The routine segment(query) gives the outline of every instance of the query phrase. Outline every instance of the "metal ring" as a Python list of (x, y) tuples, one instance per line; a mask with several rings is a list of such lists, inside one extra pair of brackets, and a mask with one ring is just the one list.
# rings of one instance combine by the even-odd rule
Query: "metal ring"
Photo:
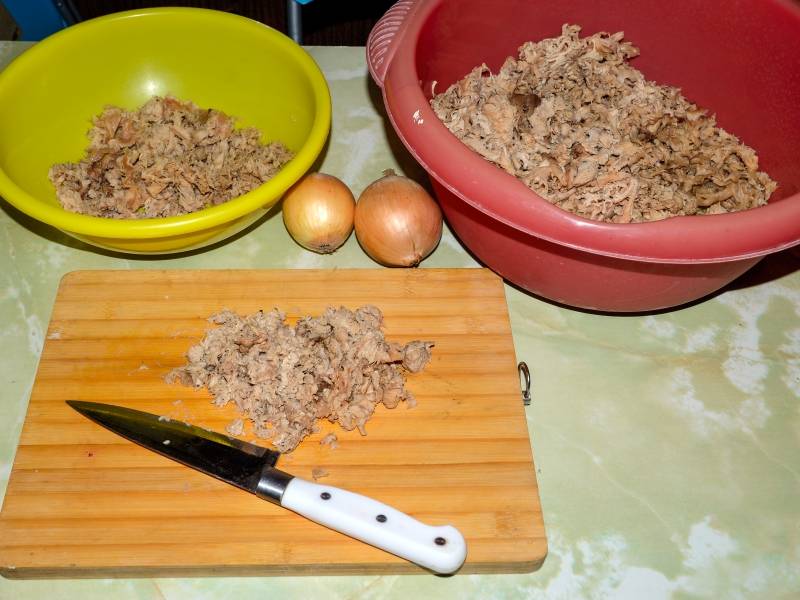
[(518, 369), (521, 379), (522, 388), (521, 388), (523, 404), (527, 406), (531, 404), (531, 397), (530, 393), (531, 381), (530, 372), (526, 363), (524, 362), (518, 362)]

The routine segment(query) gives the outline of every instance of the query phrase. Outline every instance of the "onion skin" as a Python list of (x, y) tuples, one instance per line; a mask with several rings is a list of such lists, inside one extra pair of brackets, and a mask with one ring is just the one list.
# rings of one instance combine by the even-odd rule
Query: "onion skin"
[(331, 253), (343, 245), (353, 230), (355, 207), (355, 199), (349, 188), (340, 180), (334, 176), (322, 173), (310, 173), (294, 185), (284, 197), (282, 211), (284, 224), (288, 232), (295, 241), (306, 249), (323, 254)]
[(430, 254), (439, 243), (442, 232), (442, 213), (438, 205), (422, 186), (410, 179), (395, 174), (389, 170), (384, 172), (384, 176), (370, 184), (360, 195), (355, 212), (355, 228), (357, 239), (366, 253), (377, 262), (386, 266), (415, 267)]

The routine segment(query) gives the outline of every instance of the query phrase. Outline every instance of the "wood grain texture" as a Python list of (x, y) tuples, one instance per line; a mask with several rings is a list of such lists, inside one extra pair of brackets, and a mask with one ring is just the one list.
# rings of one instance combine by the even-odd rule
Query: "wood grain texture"
[[(319, 315), (328, 305), (358, 306), (372, 302), (384, 312), (386, 337), (400, 342), (421, 338), (436, 342), (431, 363), (423, 373), (408, 376), (407, 385), (419, 400), (415, 409), (378, 407), (364, 437), (326, 422), (294, 452), (281, 457), (278, 467), (310, 480), (315, 466), (330, 472), (320, 481), (374, 497), (431, 524), (454, 524), (467, 537), (468, 557), (461, 573), (527, 572), (538, 568), (546, 554), (546, 539), (502, 281), (484, 269), (216, 271), (85, 271), (69, 273), (60, 284), (0, 518), (0, 573), (7, 577), (65, 577), (421, 573), (421, 568), (337, 533), (131, 443), (83, 418), (63, 402), (69, 398), (121, 404), (221, 431), (235, 415), (233, 407), (215, 408), (207, 391), (164, 383), (164, 374), (184, 362), (185, 351), (211, 326), (205, 319), (225, 307), (244, 314), (278, 306), (292, 320), (307, 314)], [(334, 450), (318, 442), (329, 431), (336, 431), (340, 446)]]

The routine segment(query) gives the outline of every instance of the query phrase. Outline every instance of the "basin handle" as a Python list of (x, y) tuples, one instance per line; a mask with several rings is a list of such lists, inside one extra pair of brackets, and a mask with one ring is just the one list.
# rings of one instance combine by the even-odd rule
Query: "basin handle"
[(403, 36), (408, 18), (417, 4), (421, 4), (420, 0), (399, 0), (380, 18), (369, 34), (366, 46), (367, 61), (370, 74), (378, 86), (383, 87), (383, 82), (390, 62)]

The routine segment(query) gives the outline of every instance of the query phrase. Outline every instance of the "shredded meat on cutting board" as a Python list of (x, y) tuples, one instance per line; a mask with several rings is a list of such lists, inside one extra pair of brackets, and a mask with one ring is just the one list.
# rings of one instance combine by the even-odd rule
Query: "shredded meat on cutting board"
[(62, 206), (68, 211), (95, 216), (126, 219), (164, 217), (189, 213), (220, 204), (249, 192), (269, 179), (292, 158), (292, 153), (280, 142), (260, 143), (261, 132), (254, 128), (235, 129), (234, 119), (217, 110), (200, 108), (192, 102), (185, 102), (168, 96), (153, 98), (135, 112), (111, 106), (94, 119), (88, 135), (90, 142), (86, 158), (77, 163), (55, 164), (48, 172)]
[[(326, 418), (347, 430), (357, 429), (365, 435), (365, 424), (380, 402), (392, 409), (402, 401), (413, 402), (413, 396), (405, 387), (404, 371), (415, 373), (421, 371), (430, 360), (433, 342), (413, 341), (403, 345), (385, 340), (382, 328), (383, 315), (378, 308), (368, 305), (352, 311), (343, 307), (326, 309), (320, 317), (301, 317), (293, 328), (285, 322), (285, 314), (276, 309), (244, 316), (226, 310), (209, 318), (218, 326), (208, 331), (200, 343), (191, 347), (187, 353), (188, 363), (167, 374), (167, 381), (208, 388), (219, 407), (233, 401), (242, 414), (251, 421), (256, 436), (269, 439), (282, 452), (291, 451), (307, 436), (314, 431), (317, 420)], [(241, 421), (232, 424), (227, 431), (242, 433)]]
[(431, 100), (432, 108), (448, 129), (473, 150), (515, 176), (542, 197), (564, 209), (593, 220), (624, 223), (656, 220), (679, 215), (716, 214), (764, 206), (777, 184), (765, 173), (759, 171), (756, 152), (716, 125), (714, 117), (683, 97), (679, 89), (647, 81), (642, 73), (627, 63), (640, 52), (629, 42), (623, 42), (623, 33), (600, 33), (580, 39), (578, 25), (564, 25), (561, 37), (526, 43), (519, 48), (519, 58), (508, 57), (497, 75), (484, 64)]

